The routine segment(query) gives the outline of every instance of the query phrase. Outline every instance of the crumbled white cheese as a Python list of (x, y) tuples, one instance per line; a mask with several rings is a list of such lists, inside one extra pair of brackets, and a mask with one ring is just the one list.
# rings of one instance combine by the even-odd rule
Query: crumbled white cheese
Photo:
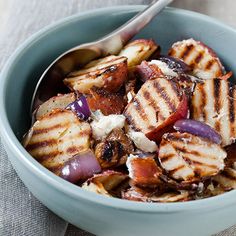
[(91, 123), (92, 130), (93, 136), (95, 139), (100, 140), (106, 137), (113, 129), (118, 128), (123, 128), (125, 124), (125, 116), (123, 115), (111, 115), (105, 116), (101, 114), (98, 115)]
[(131, 162), (132, 160), (138, 158), (138, 157), (132, 154), (130, 154), (127, 159), (126, 163), (127, 169), (128, 167), (129, 176), (131, 179), (134, 178), (132, 165)]
[(157, 151), (157, 146), (155, 142), (150, 140), (146, 137), (144, 133), (140, 132), (133, 131), (131, 128), (128, 133), (129, 138), (133, 141), (136, 147), (143, 151), (148, 152), (152, 152), (150, 153)]
[(166, 63), (159, 60), (153, 60), (149, 62), (149, 64), (153, 64), (156, 65), (161, 69), (162, 73), (163, 73), (168, 76), (172, 76), (175, 77), (179, 75), (174, 71), (175, 70), (170, 69)]

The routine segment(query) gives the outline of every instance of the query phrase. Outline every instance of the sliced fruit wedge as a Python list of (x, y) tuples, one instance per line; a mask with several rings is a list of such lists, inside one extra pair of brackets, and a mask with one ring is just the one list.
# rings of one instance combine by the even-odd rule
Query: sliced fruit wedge
[(128, 78), (127, 58), (122, 56), (109, 56), (104, 58), (93, 61), (86, 65), (83, 69), (70, 73), (67, 78), (64, 79), (64, 84), (68, 86), (72, 91), (78, 91), (82, 93), (86, 93), (93, 87), (99, 88), (103, 88), (110, 92), (117, 92)]
[(177, 83), (174, 82), (165, 78), (156, 78), (145, 82), (134, 98), (127, 106), (124, 112), (128, 122), (132, 129), (136, 131), (140, 131), (146, 135), (149, 139), (159, 141), (162, 135), (170, 129), (175, 122), (179, 119), (186, 118), (188, 113), (188, 102), (186, 96), (182, 94), (182, 91)]
[(87, 190), (93, 192), (106, 196), (112, 197), (113, 196), (119, 196), (121, 193), (122, 188), (127, 186), (128, 177), (127, 175), (120, 172), (112, 171), (108, 170), (100, 174), (95, 175), (91, 178), (86, 181), (82, 186), (82, 188)]
[(235, 168), (231, 168), (227, 167), (219, 174), (213, 177), (213, 180), (217, 182), (223, 189), (227, 191), (228, 190), (236, 189), (236, 170)]
[(123, 48), (119, 54), (119, 56), (123, 56), (127, 58), (128, 58), (128, 67), (132, 67), (140, 64), (143, 60), (147, 60), (153, 53), (159, 49), (159, 45), (156, 44), (153, 40), (149, 39), (137, 39), (139, 40), (135, 40), (129, 43)]
[(76, 97), (74, 93), (70, 93), (68, 94), (58, 94), (58, 95), (51, 98), (38, 107), (38, 108), (35, 113), (35, 119), (37, 120), (41, 118), (45, 115), (49, 113), (53, 110), (58, 108), (63, 109), (65, 109), (67, 106), (69, 104), (76, 100)]
[[(180, 86), (185, 92), (190, 98), (194, 90), (195, 84), (202, 81), (200, 79), (193, 76), (185, 73), (183, 68), (178, 71), (174, 69), (174, 65), (168, 65), (165, 61), (157, 60), (153, 60), (149, 62), (145, 61), (144, 61), (139, 65), (135, 68), (134, 72), (137, 78), (142, 81), (144, 82), (150, 79), (153, 79), (161, 77), (167, 77), (180, 85)], [(183, 63), (184, 64), (185, 63), (181, 61), (181, 63)], [(174, 59), (177, 60), (179, 59)]]
[(193, 119), (204, 122), (209, 125), (217, 131), (222, 137), (222, 145), (225, 146), (229, 145), (235, 141), (236, 137), (236, 90), (235, 86), (231, 87), (229, 81), (218, 79), (208, 80), (203, 83), (197, 85), (193, 94), (191, 105), (192, 110), (191, 114)]
[(147, 202), (159, 202), (163, 203), (174, 202), (181, 202), (186, 201), (191, 199), (191, 195), (189, 191), (185, 191), (185, 190), (169, 192), (161, 194), (156, 193), (152, 191), (153, 192), (151, 192), (147, 190), (135, 187), (134, 187), (122, 192), (122, 198), (124, 199), (136, 201)]
[(169, 55), (171, 56), (182, 60), (193, 69), (193, 75), (203, 79), (210, 79), (217, 78), (223, 75), (225, 72), (224, 68), (221, 63), (215, 52), (210, 48), (201, 42), (193, 39), (189, 39), (185, 40), (174, 43), (169, 51)]
[(63, 109), (56, 109), (37, 120), (24, 139), (23, 144), (27, 151), (37, 160), (43, 165), (47, 168), (55, 172), (67, 161), (72, 157), (80, 152), (88, 150), (90, 146), (90, 140), (91, 130), (90, 125), (86, 122), (80, 121), (76, 115), (71, 111)]
[(151, 154), (143, 157), (140, 157), (136, 155), (131, 154), (128, 158), (126, 164), (128, 168), (129, 173), (129, 177), (131, 178), (133, 184), (137, 186), (147, 187), (151, 188), (156, 187), (162, 183), (161, 177), (162, 175), (162, 171), (160, 167), (157, 164), (154, 158), (154, 155)]
[(170, 133), (163, 135), (159, 150), (159, 155), (158, 155), (160, 163), (163, 169), (167, 171), (168, 175), (176, 180), (189, 182), (201, 180), (201, 178), (204, 178), (216, 175), (222, 170), (223, 170), (225, 165), (224, 160), (227, 155), (225, 151), (218, 145), (206, 139), (186, 133)]

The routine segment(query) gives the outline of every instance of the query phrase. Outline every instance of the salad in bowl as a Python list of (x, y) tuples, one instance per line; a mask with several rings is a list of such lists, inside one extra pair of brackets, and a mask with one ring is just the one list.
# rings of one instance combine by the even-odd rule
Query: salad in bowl
[(105, 196), (145, 202), (172, 202), (196, 200), (221, 194), (236, 188), (236, 159), (234, 155), (234, 144), (236, 136), (236, 122), (235, 118), (236, 100), (236, 87), (229, 84), (233, 73), (227, 71), (214, 51), (203, 43), (191, 38), (174, 43), (170, 48), (168, 55), (162, 55), (160, 46), (151, 39), (139, 39), (132, 41), (125, 46), (118, 55), (112, 55), (94, 60), (75, 71), (70, 72), (63, 81), (69, 92), (52, 97), (37, 108), (33, 113), (34, 121), (32, 126), (23, 139), (23, 144), (26, 150), (39, 162), (48, 169), (64, 179), (77, 185), (82, 188)]

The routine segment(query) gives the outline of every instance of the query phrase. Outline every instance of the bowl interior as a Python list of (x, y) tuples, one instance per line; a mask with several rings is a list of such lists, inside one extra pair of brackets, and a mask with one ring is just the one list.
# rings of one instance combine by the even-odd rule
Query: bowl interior
[[(29, 111), (32, 94), (38, 79), (49, 64), (62, 52), (78, 44), (85, 42), (92, 41), (112, 31), (133, 16), (142, 6), (136, 7), (119, 8), (106, 9), (98, 12), (70, 17), (62, 22), (46, 29), (36, 35), (25, 43), (18, 51), (15, 55), (15, 59), (11, 65), (7, 75), (7, 80), (4, 92), (7, 116), (14, 133), (20, 141), (23, 134), (27, 131), (30, 126), (30, 118)], [(192, 37), (203, 42), (215, 50), (226, 67), (236, 73), (236, 62), (235, 58), (236, 46), (236, 32), (232, 29), (208, 17), (192, 12), (168, 8), (158, 16), (141, 32), (135, 38), (153, 38), (162, 48), (162, 53), (166, 53), (173, 42), (183, 39)]]

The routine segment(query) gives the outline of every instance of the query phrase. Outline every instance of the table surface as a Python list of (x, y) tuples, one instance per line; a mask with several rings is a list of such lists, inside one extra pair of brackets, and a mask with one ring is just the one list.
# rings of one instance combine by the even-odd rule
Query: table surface
[[(152, 1), (142, 0), (49, 0), (0, 0), (0, 70), (1, 70), (6, 61), (18, 45), (35, 32), (47, 25), (67, 16), (90, 9), (117, 5), (146, 4), (150, 3)], [(188, 9), (206, 14), (214, 17), (236, 28), (236, 18), (235, 14), (236, 4), (236, 0), (224, 0), (223, 2), (220, 0), (176, 0), (171, 6)], [(12, 169), (10, 164), (5, 160), (4, 168), (10, 173), (11, 178), (3, 179), (3, 174), (0, 180), (5, 188), (11, 183), (13, 187), (25, 189), (21, 196), (17, 196), (19, 201), (27, 199), (30, 202), (32, 206), (39, 204), (35, 198), (31, 196)], [(69, 226), (66, 233), (67, 236), (80, 235), (90, 235), (70, 225)], [(16, 195), (14, 199), (8, 198), (1, 202), (4, 206), (5, 211), (7, 211), (11, 202), (16, 201)], [(236, 233), (232, 227), (229, 231), (219, 234), (220, 235), (236, 235)], [(47, 210), (49, 215), (49, 219), (58, 222), (59, 219)], [(18, 235), (5, 230), (5, 235)], [(44, 235), (55, 235), (51, 230)], [(0, 167), (4, 160), (0, 156)], [(5, 150), (0, 150), (2, 156)], [(46, 211), (45, 208), (40, 208), (42, 211)], [(3, 212), (0, 211), (0, 219)], [(1, 197), (2, 194), (3, 188), (0, 192)], [(2, 225), (2, 227), (9, 227), (6, 225)], [(0, 223), (5, 222), (3, 219)], [(13, 231), (16, 232), (23, 232), (21, 231)], [(27, 226), (27, 221), (25, 223)]]

